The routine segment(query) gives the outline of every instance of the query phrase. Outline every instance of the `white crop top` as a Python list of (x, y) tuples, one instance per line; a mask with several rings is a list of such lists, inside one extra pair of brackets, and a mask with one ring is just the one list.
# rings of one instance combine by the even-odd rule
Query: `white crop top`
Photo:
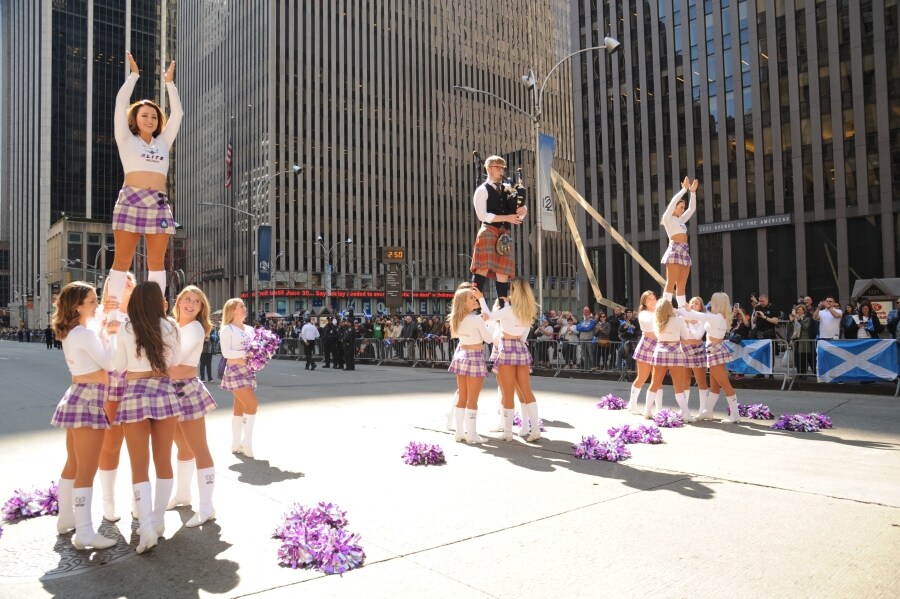
[(79, 376), (95, 372), (99, 370), (109, 371), (113, 370), (112, 352), (109, 347), (107, 342), (102, 341), (96, 333), (80, 325), (70, 331), (62, 341), (62, 346), (66, 362), (72, 376)]
[(479, 302), (483, 313), (489, 314), (489, 320), (498, 322), (501, 330), (503, 334), (518, 337), (525, 341), (530, 330), (530, 324), (522, 324), (519, 320), (513, 313), (511, 304), (508, 301), (505, 307), (495, 312), (490, 313), (483, 298)]
[(655, 334), (654, 332), (655, 312), (648, 310), (641, 310), (638, 314), (638, 319), (642, 334), (647, 333)]
[(695, 212), (695, 206), (696, 192), (690, 193), (690, 202), (680, 217), (675, 217), (674, 212), (678, 202), (688, 190), (682, 188), (670, 201), (661, 219), (662, 224), (670, 240), (675, 234), (687, 234), (687, 228), (686, 223)]
[(673, 315), (667, 322), (664, 329), (660, 330), (654, 321), (654, 330), (657, 336), (657, 340), (661, 342), (677, 342), (684, 338), (689, 338), (688, 330), (684, 319), (677, 315)]
[[(687, 329), (689, 334), (687, 339), (692, 340), (701, 340), (705, 333), (705, 324), (700, 321), (695, 322), (686, 322)], [(684, 317), (688, 320), (692, 320), (689, 315)]]
[(180, 365), (193, 366), (197, 366), (199, 361), (205, 339), (205, 332), (203, 326), (196, 320), (180, 328), (181, 350)]
[(167, 175), (169, 168), (169, 155), (183, 117), (183, 112), (178, 93), (174, 83), (166, 83), (170, 109), (170, 113), (163, 131), (147, 145), (139, 136), (134, 134), (129, 129), (127, 113), (132, 93), (139, 75), (132, 73), (128, 77), (116, 96), (114, 123), (114, 132), (123, 168), (126, 175), (132, 172), (149, 172)]
[(717, 313), (709, 312), (683, 311), (679, 308), (678, 313), (689, 319), (694, 319), (703, 323), (709, 338), (718, 339), (724, 339), (728, 329), (728, 325), (723, 317)]
[[(153, 370), (145, 350), (141, 350), (141, 356), (137, 355), (136, 339), (131, 322), (119, 326), (114, 345), (114, 369), (119, 372), (148, 372)], [(160, 318), (160, 325), (164, 346), (164, 360), (167, 367), (174, 364), (179, 364), (181, 359), (181, 348), (178, 327), (166, 318)]]
[(234, 325), (229, 324), (220, 329), (220, 344), (222, 355), (227, 359), (242, 359), (246, 357), (246, 352), (243, 347), (244, 340), (247, 336), (251, 335), (253, 331), (252, 327), (244, 324), (242, 328)]
[[(493, 342), (493, 332), (488, 321), (483, 320), (482, 316), (473, 313), (462, 319), (456, 332), (460, 345), (473, 345)], [(489, 314), (489, 312), (484, 313)]]

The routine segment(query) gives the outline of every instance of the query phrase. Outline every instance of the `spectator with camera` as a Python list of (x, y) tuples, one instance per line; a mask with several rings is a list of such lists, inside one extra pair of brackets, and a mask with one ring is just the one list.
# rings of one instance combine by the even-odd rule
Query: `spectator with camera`
[(576, 326), (579, 336), (579, 350), (581, 354), (580, 360), (582, 369), (591, 371), (594, 367), (594, 359), (595, 349), (592, 343), (596, 326), (596, 321), (591, 312), (590, 308), (586, 306), (583, 309), (583, 315), (582, 320), (578, 322)]
[[(767, 294), (760, 294), (758, 300), (755, 295), (751, 295), (751, 305), (753, 308), (751, 319), (752, 324), (756, 333), (756, 338), (763, 339), (776, 339), (776, 327), (778, 324), (780, 313), (776, 307), (770, 303)], [(751, 337), (754, 335), (751, 330)]]
[(638, 321), (634, 316), (633, 308), (626, 308), (624, 315), (619, 327), (619, 332), (620, 344), (616, 359), (616, 369), (634, 369), (634, 365), (632, 357), (638, 341), (641, 336), (641, 328)]
[(848, 323), (844, 330), (845, 338), (850, 339), (864, 339), (871, 338), (875, 339), (879, 338), (884, 329), (884, 325), (880, 323), (879, 317), (873, 308), (871, 302), (867, 299), (861, 299), (857, 308), (856, 313), (852, 315), (852, 324)]
[(810, 330), (812, 321), (807, 312), (805, 302), (797, 305), (789, 316), (789, 340), (792, 344), (794, 356), (794, 365), (800, 375), (804, 375), (814, 370), (813, 355), (813, 348), (810, 342), (812, 338)]
[(822, 339), (838, 339), (840, 335), (840, 329), (842, 314), (839, 306), (832, 295), (828, 295), (824, 300), (819, 303), (812, 315), (812, 319), (818, 322), (819, 328), (817, 338)]

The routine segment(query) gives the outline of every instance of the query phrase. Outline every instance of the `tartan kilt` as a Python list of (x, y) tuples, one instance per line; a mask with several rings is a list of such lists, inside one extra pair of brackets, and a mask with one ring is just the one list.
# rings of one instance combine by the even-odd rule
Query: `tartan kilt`
[(661, 264), (677, 264), (685, 266), (692, 266), (692, 261), (689, 252), (689, 247), (688, 243), (671, 241), (670, 242), (666, 250), (661, 259)]
[(685, 367), (686, 364), (680, 341), (671, 342), (657, 341), (657, 343), (652, 356), (650, 364), (654, 366), (677, 367)]
[(168, 196), (162, 191), (139, 188), (125, 185), (120, 191), (113, 213), (113, 229), (142, 234), (157, 234), (162, 233), (174, 235), (175, 229), (173, 213), (168, 202)]
[(487, 226), (483, 224), (478, 232), (473, 250), (470, 272), (474, 273), (480, 270), (487, 270), (487, 278), (496, 279), (497, 275), (504, 275), (510, 278), (515, 277), (515, 262), (512, 251), (503, 257), (496, 252), (496, 243), (502, 229), (492, 226)]
[(702, 342), (698, 344), (682, 344), (682, 348), (684, 353), (687, 368), (707, 368), (707, 353), (705, 345)]
[(458, 346), (452, 358), (448, 371), (462, 376), (486, 378), (487, 374), (487, 369), (485, 363), (483, 349), (477, 350), (469, 350)]
[(656, 338), (653, 338), (642, 335), (633, 353), (632, 357), (635, 361), (639, 361), (645, 363), (651, 363), (654, 350), (657, 344)]
[(707, 361), (707, 367), (712, 367), (721, 364), (725, 364), (731, 360), (731, 353), (725, 345), (724, 342), (720, 342), (713, 344), (708, 344), (706, 357)]
[(100, 383), (73, 383), (66, 392), (58, 404), (51, 420), (52, 425), (59, 428), (77, 428), (110, 429), (110, 424), (103, 407), (108, 394), (108, 386)]
[(187, 421), (202, 418), (207, 413), (215, 409), (218, 405), (198, 376), (190, 379), (185, 379), (173, 380), (172, 383), (180, 402), (181, 413), (178, 417), (179, 421)]
[(107, 401), (120, 402), (124, 394), (126, 382), (126, 378), (127, 371), (120, 372), (116, 371), (109, 371), (109, 387)]
[(127, 380), (124, 393), (115, 416), (114, 424), (123, 424), (139, 422), (147, 419), (162, 420), (180, 415), (181, 411), (180, 402), (170, 379), (166, 377), (154, 377), (145, 379)]
[(515, 339), (501, 338), (496, 345), (499, 346), (497, 357), (494, 361), (495, 366), (509, 365), (516, 366), (531, 366), (533, 361), (531, 354), (525, 342), (519, 339)]
[(255, 391), (257, 387), (256, 374), (245, 365), (231, 364), (226, 364), (225, 373), (221, 381), (220, 386), (222, 389), (231, 391), (248, 387)]

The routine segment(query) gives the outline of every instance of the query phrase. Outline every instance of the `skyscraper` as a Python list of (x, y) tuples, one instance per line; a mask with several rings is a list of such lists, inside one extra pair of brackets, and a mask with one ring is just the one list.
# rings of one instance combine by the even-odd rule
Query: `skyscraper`
[[(897, 276), (900, 227), (896, 199), (900, 184), (900, 55), (897, 0), (807, 0), (631, 1), (575, 3), (581, 48), (596, 44), (605, 35), (614, 35), (623, 45), (622, 59), (608, 63), (602, 55), (583, 62), (575, 91), (575, 120), (585, 128), (577, 147), (579, 188), (649, 261), (657, 264), (667, 242), (659, 227), (660, 214), (685, 175), (701, 179), (697, 213), (689, 225), (694, 263), (687, 291), (708, 298), (713, 291), (727, 290), (736, 301), (746, 302), (751, 293), (767, 292), (783, 310), (801, 293), (818, 298), (833, 293), (846, 300), (856, 279)], [(660, 287), (594, 224), (588, 221), (586, 233), (595, 267), (618, 297), (633, 302), (643, 289)]]
[[(286, 314), (323, 307), (328, 299), (338, 308), (378, 311), (383, 305), (382, 247), (403, 248), (408, 288), (403, 311), (442, 312), (457, 283), (468, 278), (469, 257), (478, 226), (470, 198), (484, 176), (472, 153), (505, 155), (512, 169), (523, 166), (527, 183), (532, 178), (533, 144), (529, 119), (490, 97), (460, 94), (453, 85), (465, 85), (487, 91), (529, 112), (531, 95), (520, 79), (531, 68), (544, 75), (570, 48), (569, 3), (560, 0), (495, 2), (369, 2), (358, 0), (295, 3), (277, 0), (237, 3), (198, 0), (178, 2), (180, 85), (186, 115), (179, 142), (178, 196), (192, 206), (183, 221), (188, 233), (188, 280), (202, 280), (214, 303), (254, 288), (252, 232), (260, 225), (272, 225), (272, 246), (268, 250), (274, 280), (263, 284), (261, 308)], [(565, 67), (548, 84), (543, 119), (544, 129), (558, 138), (555, 168), (574, 173), (570, 70)], [(545, 243), (545, 276), (565, 279), (566, 302), (574, 289), (573, 273), (562, 264), (575, 262), (570, 236), (559, 234)], [(536, 275), (534, 250), (529, 241), (534, 218), (517, 232), (516, 257), (521, 275)], [(233, 186), (226, 190), (225, 153), (230, 140), (233, 148)], [(554, 302), (562, 293), (561, 284), (545, 294)], [(290, 172), (294, 163), (304, 169), (299, 177)]]

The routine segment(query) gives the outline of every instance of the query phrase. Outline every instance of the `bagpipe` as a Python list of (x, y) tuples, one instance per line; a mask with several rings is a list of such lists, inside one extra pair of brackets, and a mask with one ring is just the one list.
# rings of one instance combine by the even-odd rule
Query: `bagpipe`
[[(527, 196), (527, 191), (524, 185), (522, 175), (522, 169), (517, 167), (517, 177), (514, 186), (511, 179), (507, 179), (503, 184), (503, 192), (506, 211), (509, 214), (515, 214), (518, 208), (524, 206)], [(512, 239), (508, 229), (498, 237), (495, 248), (498, 255), (504, 256), (510, 253), (512, 249)]]

